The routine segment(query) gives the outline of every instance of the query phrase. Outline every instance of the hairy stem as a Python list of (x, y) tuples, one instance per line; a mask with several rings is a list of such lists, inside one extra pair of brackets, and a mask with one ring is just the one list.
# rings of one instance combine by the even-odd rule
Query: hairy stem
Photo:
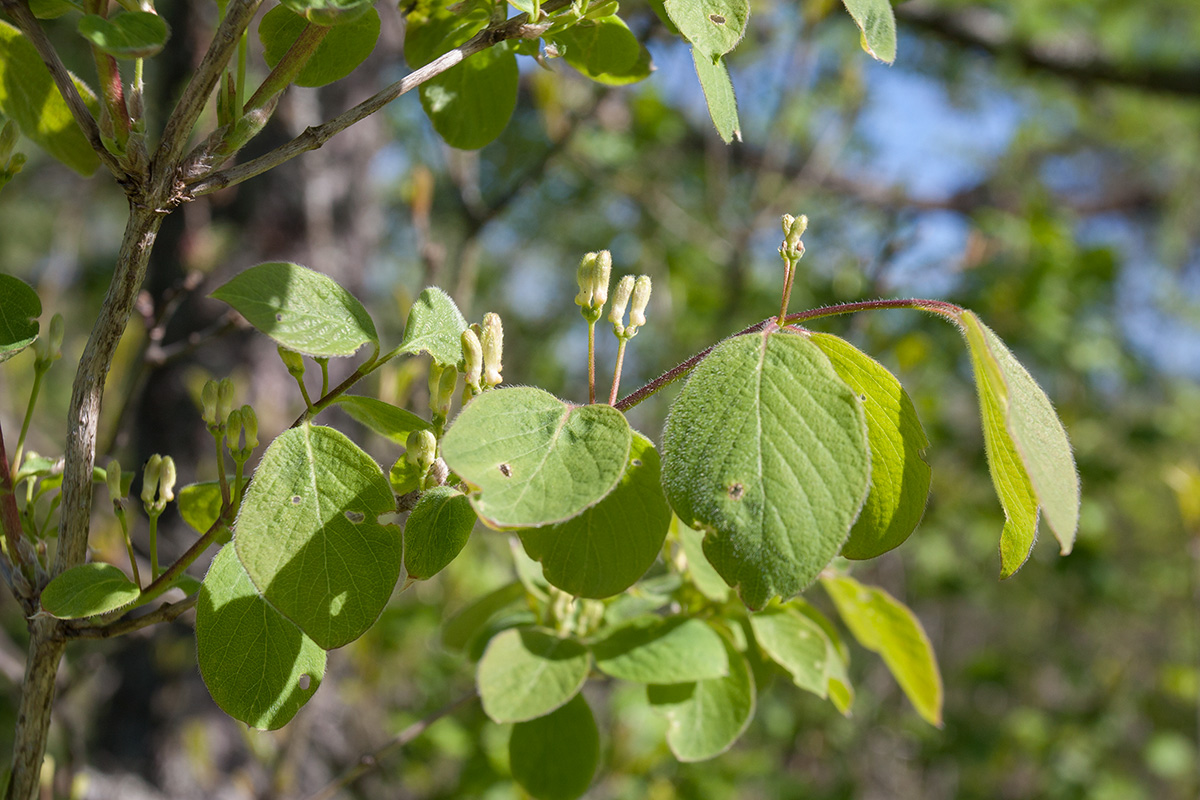
[(623, 365), (624, 355), (629, 339), (620, 336), (619, 340), (609, 400), (610, 405), (616, 405)]

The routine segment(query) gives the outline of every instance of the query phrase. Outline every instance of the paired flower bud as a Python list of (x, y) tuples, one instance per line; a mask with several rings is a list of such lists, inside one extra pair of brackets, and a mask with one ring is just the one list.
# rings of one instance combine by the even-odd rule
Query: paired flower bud
[(437, 440), (432, 431), (425, 429), (410, 432), (406, 442), (406, 460), (412, 465), (416, 467), (423, 478), (435, 461), (437, 456)]
[(210, 429), (214, 429), (218, 424), (217, 408), (219, 391), (218, 386), (218, 382), (211, 379), (205, 382), (201, 392), (202, 414), (203, 420)]
[(166, 503), (174, 500), (174, 487), (177, 479), (176, 468), (172, 457), (153, 454), (147, 462), (144, 471), (141, 498), (148, 516), (157, 517), (165, 509)]
[(808, 220), (804, 214), (797, 218), (785, 213), (781, 218), (784, 240), (779, 249), (779, 253), (784, 260), (790, 263), (797, 261), (803, 256), (805, 249), (801, 238), (808, 226)]
[(483, 319), (481, 341), (483, 361), (482, 387), (487, 390), (501, 384), (502, 378), (503, 329), (499, 315), (493, 312), (488, 312)]
[[(636, 335), (638, 328), (646, 324), (645, 312), (651, 293), (651, 278), (645, 274), (635, 278), (631, 275), (626, 275), (619, 281), (614, 298), (613, 307), (608, 317), (613, 325), (614, 334), (619, 338), (627, 340)], [(631, 303), (628, 326), (624, 325), (624, 316), (626, 308)]]
[(454, 391), (457, 384), (458, 371), (456, 366), (443, 367), (435, 363), (431, 365), (429, 380), (430, 408), (434, 415), (444, 419), (449, 413)]
[(580, 306), (584, 317), (591, 323), (599, 319), (603, 307), (607, 301), (612, 265), (611, 253), (606, 250), (597, 252), (590, 252), (584, 255), (577, 272), (579, 291), (575, 299), (576, 304)]
[(61, 313), (55, 313), (51, 319), (47, 335), (36, 340), (34, 344), (34, 349), (37, 362), (47, 366), (62, 357), (61, 348), (64, 336), (64, 321)]

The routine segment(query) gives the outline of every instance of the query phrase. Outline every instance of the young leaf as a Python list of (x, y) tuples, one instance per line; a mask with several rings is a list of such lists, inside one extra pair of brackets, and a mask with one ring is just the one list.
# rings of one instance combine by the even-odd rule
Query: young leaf
[(215, 702), (229, 715), (259, 729), (276, 729), (286, 724), (317, 690), (324, 676), (326, 653), (261, 596), (240, 563), (233, 546), (225, 546), (214, 558), (199, 594), (196, 616), (197, 661), (203, 678)]
[(823, 631), (827, 645), (827, 681), (826, 688), (829, 699), (842, 715), (849, 716), (855, 693), (849, 678), (848, 668), (850, 656), (849, 650), (838, 629), (828, 618), (809, 603), (800, 598), (787, 603), (787, 607), (805, 617), (817, 625)]
[(491, 639), (478, 665), (477, 684), (482, 706), (489, 718), (498, 723), (526, 721), (543, 716), (565, 704), (578, 693), (586, 680), (590, 662), (589, 650), (576, 640), (561, 638), (548, 631), (534, 628), (516, 628), (506, 630)]
[(871, 491), (841, 553), (845, 557), (855, 559), (873, 558), (898, 546), (908, 538), (922, 517), (929, 491), (931, 470), (922, 455), (929, 443), (911, 400), (896, 378), (880, 364), (844, 340), (827, 334), (813, 333), (809, 338), (826, 353), (838, 374), (861, 397), (866, 415), (871, 461)]
[(339, 431), (305, 423), (278, 436), (263, 456), (240, 509), (234, 541), (239, 559), (263, 597), (324, 649), (333, 649), (354, 640), (373, 624), (389, 598), (400, 574), (403, 536), (397, 526), (379, 524), (378, 516), (395, 510), (395, 498), (377, 463)]
[(632, 441), (632, 431), (622, 414), (608, 405), (571, 406), (542, 390), (526, 387), (488, 391), (472, 400), (463, 410), (442, 440), (442, 454), (448, 466), (472, 487), (471, 502), (482, 521), (494, 528), (526, 527), (561, 522), (598, 503), (616, 487), (626, 470)]
[(422, 580), (427, 579), (438, 573), (455, 558), (466, 544), (477, 518), (466, 497), (456, 489), (443, 485), (424, 492), (404, 525), (404, 564), (409, 577)]
[[(374, 49), (380, 34), (380, 18), (374, 8), (367, 7), (366, 12), (347, 23), (337, 25), (324, 37), (295, 80), (295, 84), (302, 87), (321, 87), (346, 77), (368, 57)], [(263, 47), (263, 56), (268, 66), (273, 68), (281, 61), (308, 23), (305, 19), (281, 5), (269, 10), (259, 25), (259, 37)]]
[(436, 287), (428, 287), (420, 293), (409, 312), (401, 345), (400, 352), (415, 354), (427, 351), (434, 361), (444, 366), (457, 364), (462, 358), (461, 334), (469, 326), (454, 302), (445, 292)]
[(710, 759), (728, 750), (747, 728), (754, 714), (756, 701), (754, 681), (745, 657), (721, 636), (730, 671), (727, 676), (694, 682), (647, 686), (647, 696), (651, 705), (668, 719), (667, 744), (679, 762), (692, 762)]
[(576, 695), (567, 703), (548, 715), (514, 725), (509, 744), (509, 761), (513, 778), (536, 800), (574, 800), (584, 794), (591, 782), (599, 760), (599, 735), (592, 711), (582, 695)]
[(663, 618), (651, 615), (641, 617), (614, 630), (592, 645), (597, 667), (601, 672), (619, 679), (648, 684), (673, 684), (720, 678), (731, 674), (722, 636), (699, 619), (682, 616)]
[(490, 592), (469, 604), (447, 620), (442, 629), (442, 645), (451, 650), (463, 650), (473, 637), (495, 616), (502, 611), (514, 606), (525, 597), (525, 589), (520, 582), (514, 581)]
[(750, 623), (756, 642), (765, 654), (790, 674), (796, 686), (824, 698), (827, 694), (829, 678), (829, 659), (832, 649), (825, 633), (817, 623), (808, 617), (788, 607), (773, 607), (751, 616)]
[[(178, 508), (183, 521), (201, 534), (205, 534), (218, 518), (223, 502), (220, 485), (217, 481), (188, 484), (176, 493)], [(249, 482), (249, 478), (243, 478), (243, 489)], [(229, 476), (228, 482), (232, 490), (233, 476)]]
[(672, 516), (660, 486), (660, 459), (651, 442), (634, 431), (628, 467), (616, 488), (598, 503), (564, 522), (520, 531), (520, 539), (529, 556), (541, 562), (547, 582), (562, 590), (579, 597), (604, 598), (619, 594), (643, 576), (659, 555)]
[(880, 655), (906, 695), (921, 716), (933, 725), (941, 727), (943, 692), (942, 681), (929, 639), (914, 614), (882, 589), (865, 586), (851, 578), (843, 576), (822, 577), (822, 585), (834, 602), (842, 619), (862, 646)]
[(724, 603), (729, 597), (729, 587), (708, 561), (703, 551), (703, 533), (687, 526), (677, 516), (673, 516), (671, 525), (687, 560), (687, 572), (696, 588), (708, 599), (717, 603)]
[(351, 24), (372, 9), (375, 0), (281, 0), (282, 4), (292, 12), (316, 24), (328, 26), (335, 25), (339, 26)]
[(103, 52), (122, 59), (150, 58), (161, 51), (169, 37), (169, 29), (164, 19), (157, 14), (147, 11), (125, 11), (106, 17), (95, 14), (88, 14), (81, 18), (77, 26), (78, 33)]
[(107, 613), (131, 604), (140, 596), (140, 589), (117, 567), (108, 563), (92, 562), (70, 568), (53, 579), (42, 592), (41, 599), (42, 609), (53, 616), (62, 619), (76, 619)]
[[(20, 129), (22, 134), (36, 143), (53, 157), (84, 176), (90, 176), (99, 166), (99, 158), (79, 128), (35, 48), (18, 30), (4, 21), (0, 21), (0, 112), (12, 119)], [(94, 92), (72, 74), (72, 80), (89, 110), (98, 115), (99, 109)]]
[(663, 483), (669, 502), (684, 523), (705, 531), (704, 552), (711, 564), (751, 608), (761, 608), (772, 596), (790, 597), (808, 586), (840, 550), (867, 494), (870, 465), (866, 423), (861, 401), (837, 374), (826, 355), (806, 337), (785, 330), (739, 336), (721, 343), (696, 367), (671, 409), (663, 433)]
[(666, 12), (677, 27), (680, 33), (693, 47), (694, 54), (699, 54), (713, 62), (734, 49), (744, 36), (750, 13), (749, 0), (666, 0), (663, 4)]
[(649, 54), (622, 19), (614, 15), (594, 20), (584, 20), (575, 25), (549, 37), (567, 63), (592, 80), (609, 85), (623, 85), (647, 78), (651, 71)]
[(29, 0), (29, 8), (38, 19), (55, 19), (80, 8), (81, 4), (69, 2), (65, 0)]
[(1079, 481), (1068, 437), (1047, 396), (1000, 339), (970, 311), (965, 311), (961, 320), (971, 355), (979, 397), (989, 469), (1007, 518), (1001, 537), (1002, 579), (1013, 575), (1027, 559), (1036, 537), (1038, 510), (1042, 512), (1060, 544), (1062, 555), (1071, 552), (1078, 524), (1080, 500)]
[(874, 58), (889, 64), (894, 62), (896, 55), (896, 25), (894, 13), (889, 0), (843, 0), (844, 4), (862, 33), (863, 49)]
[(706, 99), (711, 118), (720, 136), (726, 144), (741, 140), (741, 134), (734, 89), (726, 66), (722, 60), (711, 61), (694, 47), (692, 52), (695, 69)]
[(490, 143), (503, 132), (516, 107), (519, 76), (516, 56), (504, 43), (475, 54), (443, 73), (422, 84), (419, 90), (421, 103), (435, 130), (449, 146), (464, 150), (476, 150)]
[(228, 304), (241, 314), (257, 329), (287, 349), (316, 357), (351, 356), (364, 344), (379, 345), (375, 325), (366, 310), (356, 298), (329, 277), (297, 264), (286, 262), (268, 262), (247, 269), (214, 291), (211, 296)]
[(353, 419), (376, 433), (402, 445), (406, 444), (408, 434), (416, 430), (430, 429), (432, 424), (421, 417), (406, 410), (371, 397), (355, 395), (342, 395), (335, 400), (339, 407)]
[(38, 317), (43, 313), (41, 303), (36, 293), (29, 285), (17, 278), (0, 272), (0, 364), (8, 360), (30, 346), (37, 339), (39, 331)]

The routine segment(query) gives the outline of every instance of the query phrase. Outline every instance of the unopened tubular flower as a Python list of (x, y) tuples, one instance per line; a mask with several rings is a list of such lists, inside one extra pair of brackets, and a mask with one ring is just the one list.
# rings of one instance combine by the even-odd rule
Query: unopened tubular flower
[(159, 501), (163, 503), (174, 501), (174, 494), (173, 490), (177, 480), (177, 476), (175, 464), (171, 456), (164, 456), (162, 459), (162, 466), (159, 481)]
[(202, 410), (202, 417), (206, 424), (214, 427), (217, 423), (218, 383), (216, 380), (208, 380), (204, 385), (201, 392)]
[(483, 358), (482, 345), (478, 336), (474, 330), (468, 329), (463, 331), (461, 335), (465, 380), (466, 385), (475, 392), (479, 391), (481, 387), (480, 383), (483, 369)]
[(579, 289), (574, 302), (584, 308), (590, 307), (592, 303), (592, 276), (597, 255), (595, 252), (589, 252), (582, 257), (577, 272), (577, 281)]
[(227, 377), (220, 380), (218, 391), (217, 416), (218, 420), (223, 421), (228, 417), (233, 408), (235, 389), (232, 379)]
[(483, 331), (481, 340), (483, 355), (483, 388), (491, 388), (498, 385), (502, 382), (503, 331), (501, 320), (498, 314), (489, 311), (483, 318)]
[(613, 325), (614, 332), (619, 338), (624, 332), (624, 315), (633, 291), (635, 283), (634, 276), (626, 275), (621, 278), (617, 285), (611, 309), (608, 318)]
[(632, 295), (632, 303), (630, 311), (630, 328), (637, 329), (646, 324), (645, 312), (651, 293), (651, 278), (646, 275), (641, 275), (636, 279)]
[(579, 292), (574, 300), (587, 320), (593, 322), (599, 318), (603, 307), (607, 301), (612, 265), (611, 253), (605, 249), (604, 251), (586, 253), (580, 263), (577, 273)]
[(434, 434), (430, 430), (423, 429), (411, 432), (407, 438), (406, 447), (406, 458), (408, 462), (418, 468), (422, 476), (427, 472), (436, 458), (437, 440)]
[(109, 494), (112, 501), (116, 502), (123, 496), (121, 491), (122, 475), (121, 467), (119, 463), (116, 459), (112, 459), (109, 463), (106, 473), (106, 483)]
[(259, 446), (258, 436), (258, 423), (255, 411), (249, 404), (241, 406), (241, 416), (245, 434), (245, 440), (246, 448), (251, 451)]
[(141, 498), (144, 504), (149, 505), (153, 504), (161, 475), (163, 457), (158, 454), (154, 454), (147, 460), (144, 470)]

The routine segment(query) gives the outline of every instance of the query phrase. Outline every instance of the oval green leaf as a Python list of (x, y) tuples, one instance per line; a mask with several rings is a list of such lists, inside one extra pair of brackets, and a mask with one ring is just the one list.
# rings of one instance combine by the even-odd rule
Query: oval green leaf
[(247, 269), (214, 291), (211, 296), (228, 304), (244, 316), (250, 324), (285, 348), (314, 357), (351, 356), (364, 344), (379, 345), (376, 329), (368, 313), (357, 299), (329, 277), (297, 264), (286, 262), (268, 262)]
[(729, 598), (729, 587), (708, 561), (703, 551), (703, 534), (685, 524), (674, 515), (671, 524), (687, 562), (687, 574), (697, 589), (708, 599), (717, 603), (723, 603)]
[(406, 445), (408, 434), (416, 430), (431, 429), (431, 423), (414, 413), (371, 397), (354, 395), (341, 395), (336, 401), (339, 407), (353, 419), (376, 433), (401, 445)]
[(928, 440), (909, 396), (896, 378), (880, 364), (841, 338), (814, 332), (809, 338), (826, 353), (838, 374), (862, 400), (866, 416), (871, 459), (871, 491), (840, 555), (853, 559), (869, 559), (895, 548), (906, 540), (922, 518), (929, 492), (931, 471), (923, 456)]
[(615, 489), (601, 501), (578, 515), (558, 524), (519, 531), (520, 539), (529, 556), (541, 562), (546, 580), (559, 589), (579, 597), (606, 598), (621, 593), (645, 574), (660, 553), (672, 516), (660, 486), (660, 459), (651, 442), (634, 431), (627, 471)]
[(472, 638), (496, 615), (505, 610), (513, 607), (525, 598), (525, 588), (518, 580), (496, 589), (477, 599), (458, 611), (445, 622), (442, 632), (442, 644), (447, 648), (453, 650), (461, 650), (467, 647)]
[[(176, 499), (181, 518), (190, 526), (200, 534), (205, 534), (218, 519), (223, 503), (220, 484), (216, 481), (189, 484), (176, 493)], [(229, 476), (228, 483), (232, 489), (235, 476)], [(249, 482), (248, 478), (243, 478), (243, 489)]]
[(422, 106), (436, 131), (449, 146), (464, 150), (476, 150), (492, 142), (503, 132), (516, 107), (519, 73), (516, 56), (505, 44), (498, 44), (475, 54), (441, 74), (422, 84), (419, 91)]
[(326, 653), (259, 594), (238, 559), (233, 546), (226, 546), (215, 557), (200, 590), (196, 614), (197, 659), (201, 674), (215, 702), (229, 715), (259, 729), (276, 729), (286, 724), (317, 690), (324, 676)]
[(313, 23), (326, 26), (351, 24), (372, 9), (375, 0), (281, 0), (282, 5), (294, 13)]
[(648, 77), (651, 70), (649, 54), (622, 19), (614, 15), (594, 20), (584, 20), (575, 25), (549, 37), (565, 61), (576, 70), (595, 81), (609, 85), (625, 85)]
[(395, 500), (389, 484), (376, 463), (344, 435), (331, 428), (303, 424), (278, 436), (263, 456), (241, 506), (234, 541), (240, 561), (263, 597), (324, 649), (333, 649), (354, 640), (373, 624), (389, 598), (399, 576), (402, 559), (402, 533), (397, 526), (379, 524), (379, 515), (395, 511)]
[(583, 795), (592, 781), (599, 759), (599, 734), (592, 712), (582, 695), (576, 695), (571, 701), (546, 716), (514, 725), (509, 744), (509, 761), (513, 778), (536, 800), (573, 800)]
[(529, 527), (561, 522), (598, 503), (614, 489), (626, 471), (633, 434), (623, 415), (608, 405), (571, 406), (544, 391), (526, 386), (488, 391), (469, 402), (442, 440), (442, 454), (448, 466), (473, 488), (470, 499), (481, 519), (493, 528)]
[(39, 332), (38, 318), (42, 312), (41, 302), (35, 291), (22, 280), (0, 272), (0, 364), (21, 352), (36, 340)]
[(461, 335), (468, 327), (467, 322), (450, 296), (437, 287), (428, 287), (420, 293), (409, 312), (400, 349), (404, 353), (416, 354), (425, 351), (438, 363), (444, 366), (455, 365), (462, 359)]
[(76, 619), (107, 613), (131, 604), (140, 596), (140, 589), (115, 565), (97, 562), (74, 566), (56, 577), (46, 586), (41, 595), (41, 607), (47, 613), (61, 619)]
[(1011, 577), (1026, 561), (1036, 539), (1039, 509), (1045, 516), (1065, 555), (1072, 549), (1078, 525), (1080, 501), (1080, 484), (1069, 440), (1049, 398), (998, 337), (969, 310), (960, 317), (971, 356), (979, 398), (989, 470), (1007, 519), (1001, 537), (1001, 578)]
[(490, 719), (498, 723), (526, 721), (544, 716), (566, 703), (579, 692), (587, 678), (591, 655), (586, 647), (573, 639), (560, 638), (551, 632), (535, 628), (512, 628), (497, 634), (489, 643), (478, 665), (477, 685), (483, 709)]
[(729, 671), (728, 676), (695, 682), (647, 686), (647, 697), (653, 707), (665, 715), (668, 721), (667, 743), (675, 757), (681, 762), (695, 762), (713, 758), (728, 750), (747, 728), (754, 714), (756, 701), (753, 677), (745, 658), (725, 638), (721, 637), (727, 656)]
[(896, 25), (894, 13), (889, 0), (843, 0), (845, 6), (860, 29), (862, 36), (863, 49), (874, 58), (889, 64), (894, 62), (896, 55)]
[(669, 617), (645, 616), (619, 627), (592, 645), (597, 669), (614, 678), (648, 684), (677, 684), (724, 677), (731, 673), (722, 636), (699, 619), (682, 616)]
[[(53, 157), (85, 177), (93, 174), (99, 165), (99, 158), (79, 128), (35, 48), (14, 26), (0, 20), (0, 111), (15, 122), (23, 135), (36, 143)], [(71, 78), (89, 110), (98, 116), (99, 108), (94, 92), (73, 74)]]
[(720, 344), (697, 366), (671, 409), (663, 434), (663, 484), (669, 501), (682, 521), (705, 532), (704, 552), (711, 564), (751, 608), (762, 608), (772, 596), (790, 597), (807, 587), (840, 550), (862, 506), (869, 487), (870, 461), (865, 416), (860, 399), (841, 379), (822, 350), (801, 334), (777, 331), (735, 337)]
[(694, 47), (692, 51), (693, 60), (699, 81), (703, 90), (712, 121), (723, 141), (728, 144), (735, 140), (742, 141), (735, 93), (727, 68), (722, 60), (711, 61)]
[(444, 486), (438, 486), (424, 492), (404, 525), (404, 564), (409, 577), (421, 580), (428, 579), (442, 570), (455, 558), (466, 544), (477, 519), (468, 499), (455, 488)]
[(925, 720), (938, 727), (942, 724), (943, 687), (932, 646), (919, 621), (911, 611), (882, 589), (866, 586), (846, 576), (822, 577), (822, 584), (836, 606), (843, 621), (863, 647), (879, 654), (916, 710)]
[(106, 18), (95, 14), (84, 15), (78, 23), (77, 32), (100, 50), (117, 58), (126, 59), (149, 58), (161, 51), (169, 37), (169, 27), (161, 16), (148, 11), (125, 11)]
[(766, 655), (790, 674), (796, 686), (824, 698), (827, 694), (830, 672), (829, 659), (833, 650), (822, 628), (810, 618), (787, 607), (773, 607), (751, 616), (750, 623), (757, 644)]
[[(345, 24), (339, 24), (327, 33), (303, 67), (295, 80), (295, 84), (302, 87), (320, 87), (345, 78), (373, 52), (380, 33), (380, 18), (374, 8), (368, 7), (365, 12)], [(262, 43), (264, 59), (269, 67), (274, 68), (289, 50), (308, 23), (305, 19), (283, 6), (276, 6), (264, 16), (259, 27), (259, 38)]]
[(711, 62), (732, 51), (744, 36), (750, 13), (749, 0), (665, 0), (663, 4), (666, 12), (684, 38), (694, 46), (694, 52), (700, 53)]

